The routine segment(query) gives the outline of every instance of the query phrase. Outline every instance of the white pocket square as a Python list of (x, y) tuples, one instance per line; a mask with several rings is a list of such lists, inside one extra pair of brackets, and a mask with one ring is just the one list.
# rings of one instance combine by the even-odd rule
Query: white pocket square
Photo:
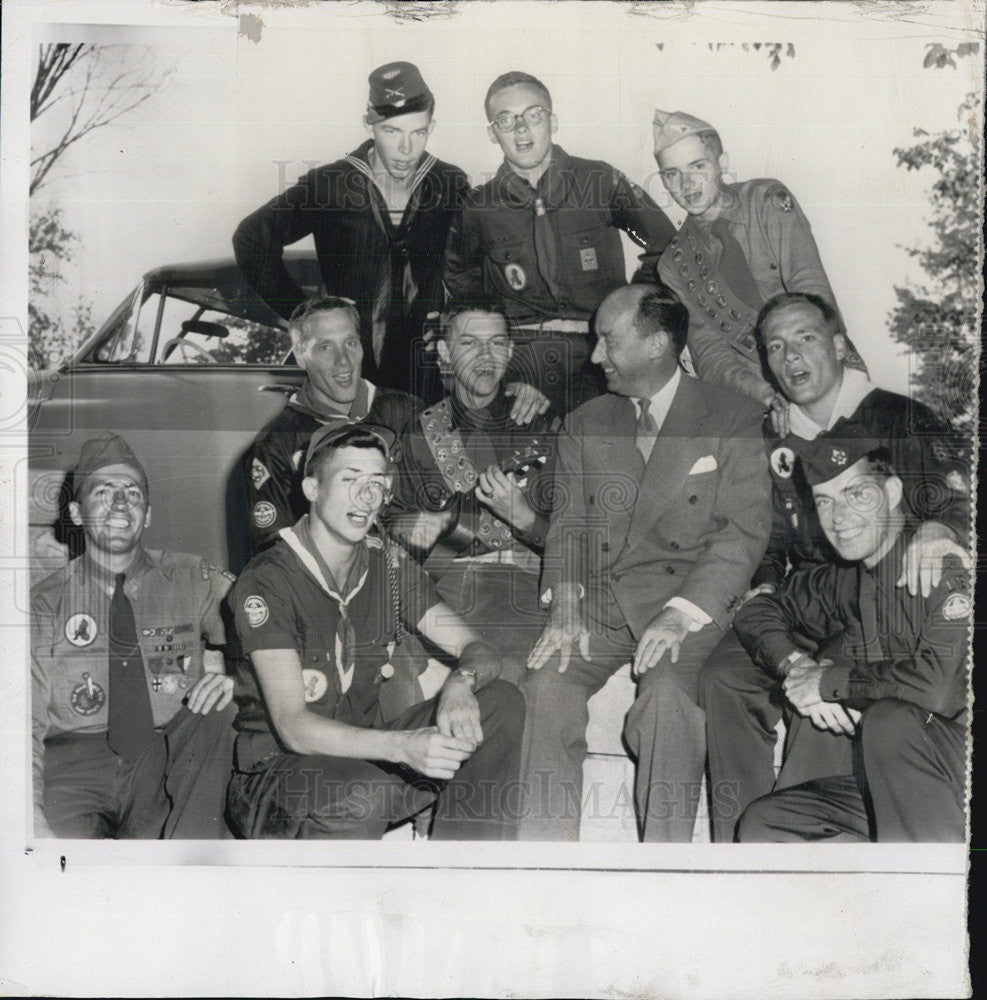
[(718, 467), (714, 456), (709, 455), (701, 457), (697, 460), (690, 470), (689, 475), (695, 475), (715, 471)]

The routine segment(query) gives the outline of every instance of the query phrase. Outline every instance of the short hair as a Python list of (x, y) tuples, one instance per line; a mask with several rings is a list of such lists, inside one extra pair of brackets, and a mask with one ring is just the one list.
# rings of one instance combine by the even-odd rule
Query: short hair
[(881, 478), (887, 479), (897, 475), (890, 450), (885, 446), (880, 446), (867, 453), (864, 457), (868, 464), (870, 473)]
[(511, 333), (511, 320), (505, 309), (501, 303), (492, 299), (463, 299), (451, 301), (441, 316), (439, 335), (441, 339), (448, 340), (448, 335), (454, 321), (458, 317), (467, 313), (481, 313), (499, 316), (503, 320), (508, 333)]
[(540, 91), (546, 107), (552, 110), (552, 99), (548, 88), (537, 78), (527, 73), (520, 71), (509, 71), (496, 78), (488, 89), (484, 102), (485, 113), (489, 122), (490, 116), (490, 103), (493, 97), (501, 91), (517, 85), (529, 85)]
[(669, 335), (675, 356), (679, 357), (687, 342), (689, 323), (688, 310), (673, 290), (661, 284), (643, 294), (638, 300), (632, 323), (642, 337), (664, 332)]
[(834, 335), (845, 335), (845, 329), (841, 318), (835, 307), (824, 298), (814, 293), (806, 292), (783, 292), (772, 297), (762, 306), (756, 321), (755, 331), (759, 340), (763, 343), (763, 329), (767, 320), (772, 313), (787, 306), (798, 304), (807, 304), (816, 308), (822, 315), (823, 319)]
[(377, 449), (389, 463), (390, 459), (387, 445), (380, 435), (357, 424), (346, 428), (319, 447), (309, 460), (304, 475), (321, 480), (322, 471), (329, 460), (337, 451), (347, 447), (367, 449)]
[(295, 354), (300, 353), (308, 338), (304, 334), (304, 324), (311, 316), (323, 312), (341, 311), (347, 313), (357, 333), (360, 329), (360, 316), (355, 303), (352, 299), (339, 296), (327, 295), (308, 299), (298, 305), (291, 315), (288, 328)]

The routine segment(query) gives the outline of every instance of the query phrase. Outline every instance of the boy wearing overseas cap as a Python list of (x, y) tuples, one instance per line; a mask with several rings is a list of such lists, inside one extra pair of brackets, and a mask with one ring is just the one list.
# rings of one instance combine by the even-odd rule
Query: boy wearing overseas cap
[[(756, 331), (763, 344), (772, 377), (789, 403), (790, 433), (779, 437), (767, 416), (763, 428), (772, 481), (773, 525), (767, 552), (743, 599), (777, 591), (794, 571), (838, 560), (820, 525), (800, 457), (820, 436), (837, 435), (847, 421), (862, 425), (887, 450), (903, 487), (902, 506), (916, 525), (901, 553), (898, 586), (927, 597), (938, 581), (947, 555), (969, 566), (966, 550), (970, 521), (968, 476), (952, 431), (920, 402), (875, 386), (864, 373), (846, 366), (847, 346), (840, 317), (827, 301), (810, 293), (784, 293), (769, 300), (761, 310)], [(774, 787), (775, 728), (783, 712), (777, 694), (778, 678), (756, 666), (730, 632), (701, 675), (701, 691), (708, 724), (709, 769), (713, 786), (733, 789), (731, 810), (713, 814), (714, 839), (731, 842), (742, 808)], [(845, 754), (845, 741), (819, 739), (804, 750), (790, 738), (781, 782), (798, 782), (826, 767), (826, 753)]]
[(489, 87), (484, 104), (490, 141), (499, 145), (505, 158), (493, 179), (469, 192), (461, 216), (451, 230), (443, 280), (453, 300), (499, 299), (522, 336), (512, 367), (523, 381), (534, 383), (565, 411), (604, 391), (590, 365), (589, 319), (607, 294), (627, 283), (620, 231), (626, 232), (644, 251), (634, 281), (654, 282), (656, 262), (675, 232), (667, 217), (644, 191), (607, 163), (571, 156), (551, 140), (558, 127), (550, 93), (543, 83), (526, 72), (512, 71), (499, 76)]
[[(726, 161), (720, 136), (711, 124), (684, 112), (654, 111), (654, 153), (663, 182), (673, 200), (689, 214), (658, 262), (658, 277), (681, 296), (690, 311), (689, 351), (692, 365), (700, 378), (738, 390), (783, 413), (786, 404), (763, 373), (754, 331), (758, 311), (768, 298), (784, 291), (811, 292), (837, 305), (807, 220), (791, 192), (778, 180), (758, 179), (731, 184), (724, 177)], [(863, 363), (848, 343), (850, 364), (862, 369)]]
[[(235, 768), (228, 792), (229, 812), (240, 834), (248, 838), (380, 839), (387, 827), (419, 813), (439, 798), (433, 833), (435, 839), (513, 839), (524, 705), (519, 691), (498, 679), (501, 658), (438, 599), (425, 573), (392, 544), (370, 534), (391, 489), (391, 431), (366, 425), (318, 430), (308, 447), (302, 487), (311, 509), (270, 548), (251, 561), (239, 579), (231, 599), (239, 642), (236, 682), (238, 711)], [(393, 673), (389, 659), (406, 626), (416, 629), (459, 661), (438, 695), (384, 724), (379, 711), (380, 689)]]
[(418, 350), (426, 314), (441, 307), (444, 299), (441, 281), (444, 249), (449, 226), (468, 188), (465, 172), (426, 153), (435, 100), (416, 66), (407, 62), (392, 62), (377, 68), (369, 76), (369, 98), (364, 123), (370, 138), (344, 158), (315, 169), (241, 222), (233, 238), (234, 254), (247, 281), (279, 316), (287, 320), (306, 297), (284, 267), (283, 248), (312, 234), (327, 294), (352, 298), (357, 304), (364, 353), (362, 374), (378, 385), (427, 396), (438, 391), (426, 385)]
[(221, 647), (226, 641), (219, 607), (233, 577), (191, 555), (144, 549), (141, 539), (150, 515), (147, 475), (124, 439), (107, 432), (83, 445), (74, 474), (74, 498), (69, 505), (70, 517), (85, 535), (85, 552), (38, 584), (31, 593), (31, 649), (34, 818), (35, 835), (80, 838), (218, 837), (224, 828), (222, 787), (229, 771), (233, 680), (225, 675)]
[[(800, 571), (775, 595), (759, 595), (738, 611), (733, 626), (756, 660), (782, 677), (785, 696), (800, 717), (854, 747), (843, 770), (769, 794), (747, 807), (737, 828), (740, 841), (875, 840), (880, 842), (962, 841), (965, 834), (964, 796), (968, 723), (967, 653), (972, 610), (968, 571), (951, 559), (928, 596), (896, 586), (902, 554), (913, 529), (901, 505), (903, 488), (888, 455), (861, 425), (845, 423), (838, 434), (818, 437), (801, 456), (822, 529), (842, 561)], [(795, 633), (819, 645), (809, 652)]]

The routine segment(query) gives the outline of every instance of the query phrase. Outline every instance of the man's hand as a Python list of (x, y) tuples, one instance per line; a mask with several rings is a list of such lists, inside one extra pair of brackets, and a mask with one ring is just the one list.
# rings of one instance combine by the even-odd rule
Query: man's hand
[[(855, 718), (851, 715), (852, 709), (846, 709), (838, 702), (820, 702), (799, 713), (809, 719), (817, 729), (829, 731), (835, 734), (851, 736), (855, 730)], [(860, 713), (856, 713), (858, 720)]]
[(415, 551), (426, 553), (430, 551), (443, 533), (450, 527), (456, 516), (456, 510), (454, 506), (447, 510), (438, 512), (419, 512), (396, 515), (387, 523), (390, 533), (404, 542)]
[(688, 634), (691, 618), (678, 608), (667, 607), (652, 619), (639, 640), (631, 670), (638, 677), (659, 663), (667, 650), (670, 654), (672, 663), (678, 662), (681, 645)]
[(586, 661), (591, 661), (589, 650), (589, 631), (583, 619), (577, 587), (572, 584), (560, 584), (552, 603), (549, 623), (535, 644), (528, 658), (527, 667), (532, 670), (541, 669), (557, 651), (560, 656), (559, 673), (564, 673), (568, 668), (574, 644), (578, 649), (579, 655)]
[(516, 397), (510, 412), (511, 419), (518, 425), (527, 425), (537, 416), (545, 412), (549, 406), (549, 399), (535, 387), (529, 384), (521, 382), (512, 382), (505, 386), (504, 395)]
[(777, 588), (774, 584), (765, 582), (759, 585), (746, 591), (737, 607), (737, 611), (749, 601), (755, 597), (764, 594), (770, 595), (775, 593)]
[(487, 507), (498, 517), (521, 531), (530, 531), (535, 524), (536, 514), (518, 484), (514, 475), (505, 473), (497, 466), (491, 465), (479, 474), (475, 494), (478, 500)]
[(471, 756), (473, 748), (468, 742), (442, 733), (434, 727), (404, 732), (401, 754), (401, 761), (425, 776), (435, 779), (452, 779), (462, 762)]
[(781, 437), (786, 437), (790, 432), (790, 423), (789, 400), (780, 393), (775, 393), (768, 404), (771, 421), (774, 432)]
[(233, 678), (220, 673), (206, 672), (192, 688), (187, 696), (187, 707), (194, 713), (205, 715), (214, 710), (218, 712), (226, 708), (232, 700), (234, 685)]
[(958, 543), (955, 531), (940, 522), (926, 521), (921, 524), (914, 534), (903, 556), (901, 574), (895, 586), (901, 587), (906, 585), (910, 594), (914, 596), (921, 590), (922, 598), (927, 598), (940, 583), (945, 558), (950, 555), (956, 556), (965, 569), (970, 569), (972, 564), (970, 554)]
[(439, 326), (441, 314), (435, 310), (427, 313), (423, 329), (423, 342), (426, 353), (434, 353), (436, 350), (436, 343), (439, 339)]
[(822, 701), (820, 688), (823, 670), (831, 665), (831, 661), (825, 660), (818, 662), (807, 654), (794, 663), (783, 680), (783, 691), (792, 705), (800, 714), (805, 715), (808, 708)]
[(443, 735), (455, 737), (470, 744), (470, 753), (483, 741), (479, 705), (471, 687), (471, 681), (454, 670), (446, 680), (439, 695), (436, 721), (439, 732)]

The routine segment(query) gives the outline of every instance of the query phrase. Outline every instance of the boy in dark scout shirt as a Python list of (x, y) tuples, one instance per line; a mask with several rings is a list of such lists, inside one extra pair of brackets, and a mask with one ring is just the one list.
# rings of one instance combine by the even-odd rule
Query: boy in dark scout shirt
[(122, 437), (106, 434), (83, 444), (74, 477), (76, 495), (69, 508), (72, 519), (85, 532), (85, 553), (38, 584), (31, 594), (32, 708), (35, 834), (41, 836), (138, 838), (220, 836), (224, 773), (209, 786), (209, 762), (220, 757), (224, 730), (229, 733), (233, 680), (225, 675), (222, 652), (204, 647), (203, 639), (216, 648), (226, 642), (219, 607), (233, 577), (191, 555), (145, 549), (140, 541), (150, 516), (146, 473)]
[[(271, 548), (252, 560), (239, 579), (233, 598), (241, 656), (237, 669), (238, 736), (235, 771), (227, 794), (231, 818), (245, 837), (379, 839), (389, 825), (412, 816), (439, 798), (433, 836), (437, 839), (511, 839), (515, 832), (510, 797), (517, 781), (524, 710), (520, 692), (497, 678), (501, 658), (439, 600), (421, 568), (369, 533), (390, 490), (389, 432), (364, 425), (320, 431), (310, 443), (302, 486), (311, 510)], [(413, 707), (385, 725), (379, 713), (379, 689), (392, 672), (389, 658), (404, 626), (414, 627), (460, 661), (436, 698)]]
[[(747, 808), (737, 829), (741, 841), (807, 840), (962, 841), (965, 830), (964, 800), (968, 698), (967, 653), (971, 607), (968, 572), (952, 560), (928, 597), (896, 586), (902, 553), (912, 533), (901, 507), (902, 485), (887, 457), (863, 428), (846, 426), (838, 438), (820, 438), (801, 456), (822, 529), (842, 561), (797, 572), (778, 594), (755, 597), (738, 612), (733, 625), (755, 660), (782, 677), (785, 695), (798, 714), (818, 728), (852, 741), (852, 764), (841, 773), (825, 776), (762, 797)], [(841, 641), (813, 654), (793, 639), (796, 633), (823, 644), (837, 633)]]

